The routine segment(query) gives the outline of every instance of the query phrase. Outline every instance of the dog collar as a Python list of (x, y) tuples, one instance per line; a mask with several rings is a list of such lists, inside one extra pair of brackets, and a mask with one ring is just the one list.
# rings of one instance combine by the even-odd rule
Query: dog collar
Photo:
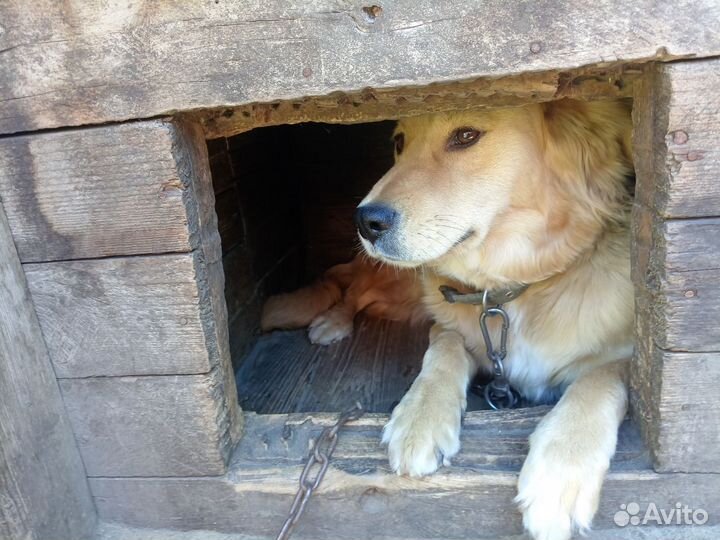
[[(482, 312), (478, 320), (487, 351), (487, 355), (493, 366), (493, 378), (488, 384), (477, 388), (473, 385), (470, 389), (475, 393), (482, 394), (490, 407), (496, 410), (515, 407), (519, 403), (521, 396), (510, 384), (505, 374), (504, 363), (507, 352), (507, 340), (510, 323), (509, 316), (503, 308), (504, 303), (514, 300), (524, 292), (530, 286), (522, 284), (509, 287), (464, 293), (460, 293), (454, 288), (444, 285), (439, 288), (447, 302), (476, 305), (482, 305)], [(497, 348), (493, 342), (487, 324), (487, 318), (499, 317), (501, 321), (500, 342)]]
[(461, 293), (455, 288), (445, 285), (440, 286), (439, 289), (446, 301), (451, 304), (455, 303), (477, 305), (487, 305), (496, 306), (504, 304), (518, 298), (530, 286), (526, 284), (518, 284), (518, 285), (486, 290), (480, 290), (468, 293)]

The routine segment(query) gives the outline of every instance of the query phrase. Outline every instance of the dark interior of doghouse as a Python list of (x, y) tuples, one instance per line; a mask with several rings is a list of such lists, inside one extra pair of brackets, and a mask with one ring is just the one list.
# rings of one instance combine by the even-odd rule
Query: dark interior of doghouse
[[(227, 138), (209, 140), (208, 148), (216, 198), (216, 209), (223, 250), (231, 352), (242, 409), (262, 413), (343, 411), (359, 400), (368, 411), (388, 412), (395, 406), (417, 375), (427, 343), (428, 324), (411, 324), (374, 319), (361, 315), (356, 317), (353, 336), (327, 346), (310, 344), (306, 329), (259, 333), (261, 307), (269, 295), (291, 291), (312, 282), (333, 265), (349, 261), (357, 253), (358, 242), (352, 218), (355, 207), (393, 163), (392, 121), (349, 125), (310, 123), (260, 128)], [(469, 408), (482, 408), (482, 400), (469, 397)]]
[(393, 164), (391, 136), (393, 121), (353, 125), (305, 124), (260, 128), (232, 137), (208, 141), (224, 260), (231, 351), (242, 409), (261, 413), (339, 411), (359, 400), (369, 410), (387, 413), (400, 398), (417, 373), (427, 339), (425, 331), (404, 324), (372, 319), (361, 315), (356, 318), (353, 336), (327, 346), (310, 344), (306, 329), (259, 333), (261, 307), (269, 295), (290, 291), (312, 282), (331, 266), (353, 259), (358, 243), (352, 222), (353, 210), (378, 178)]

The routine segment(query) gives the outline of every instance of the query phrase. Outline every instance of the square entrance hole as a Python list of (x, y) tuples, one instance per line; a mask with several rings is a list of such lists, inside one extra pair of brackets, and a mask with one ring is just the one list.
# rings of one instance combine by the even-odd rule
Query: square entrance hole
[(269, 295), (292, 291), (319, 278), (330, 266), (350, 261), (358, 251), (358, 241), (352, 219), (354, 209), (374, 184), (393, 165), (392, 120), (354, 125), (310, 123), (259, 128), (232, 137), (209, 140), (208, 145), (222, 246), (231, 353), (242, 409), (259, 413), (328, 412), (344, 410), (359, 400), (368, 411), (388, 413), (401, 398), (418, 373), (428, 340), (428, 325), (393, 322), (358, 315), (352, 336), (328, 346), (310, 344), (306, 329), (259, 334), (261, 308)]

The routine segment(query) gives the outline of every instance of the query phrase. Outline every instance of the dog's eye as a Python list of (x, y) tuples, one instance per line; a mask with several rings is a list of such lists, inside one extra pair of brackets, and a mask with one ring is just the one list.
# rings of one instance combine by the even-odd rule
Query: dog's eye
[(401, 154), (404, 148), (404, 135), (403, 133), (399, 133), (394, 136), (394, 140), (395, 150), (396, 154), (399, 155)]
[(464, 127), (454, 131), (451, 136), (448, 142), (448, 149), (457, 149), (469, 147), (480, 139), (484, 132), (470, 127)]

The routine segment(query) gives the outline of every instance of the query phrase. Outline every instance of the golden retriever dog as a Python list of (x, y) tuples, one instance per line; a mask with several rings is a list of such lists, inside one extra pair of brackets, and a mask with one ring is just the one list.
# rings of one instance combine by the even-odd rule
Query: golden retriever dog
[[(463, 293), (528, 288), (504, 307), (509, 317), (508, 349), (503, 368), (510, 383), (526, 400), (539, 401), (562, 395), (530, 438), (530, 449), (519, 477), (517, 498), (526, 528), (536, 540), (565, 540), (576, 530), (588, 529), (598, 505), (602, 483), (615, 449), (618, 428), (627, 410), (626, 367), (632, 352), (633, 290), (630, 279), (629, 218), (632, 173), (630, 107), (625, 102), (583, 102), (564, 100), (515, 108), (434, 114), (399, 120), (395, 133), (396, 163), (377, 183), (357, 209), (355, 219), (365, 252), (375, 259), (398, 268), (420, 268), (424, 305), (435, 322), (419, 376), (394, 410), (383, 434), (393, 470), (415, 477), (431, 474), (459, 451), (461, 423), (469, 381), (478, 370), (492, 371), (478, 322), (482, 306), (447, 302), (438, 288), (448, 285)], [(496, 344), (499, 340), (500, 320), (489, 317), (490, 335)]]

